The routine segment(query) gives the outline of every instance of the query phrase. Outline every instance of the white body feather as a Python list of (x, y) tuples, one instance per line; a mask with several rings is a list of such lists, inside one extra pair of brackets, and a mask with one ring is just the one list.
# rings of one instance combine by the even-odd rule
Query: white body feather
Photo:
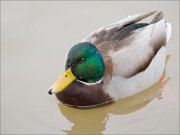
[(139, 92), (149, 87), (158, 81), (161, 77), (163, 73), (165, 64), (166, 52), (166, 48), (164, 47), (162, 47), (158, 52), (146, 70), (134, 76), (129, 78), (125, 78), (117, 75), (113, 76), (109, 84), (104, 87), (106, 87), (105, 89), (113, 98), (118, 99), (125, 97), (130, 96)]

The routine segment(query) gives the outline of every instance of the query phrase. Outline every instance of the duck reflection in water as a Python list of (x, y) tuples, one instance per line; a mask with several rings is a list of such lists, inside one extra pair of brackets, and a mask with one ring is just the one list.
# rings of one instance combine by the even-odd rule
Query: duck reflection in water
[[(69, 120), (69, 122), (73, 123), (71, 130), (64, 130), (65, 133), (72, 134), (102, 134), (105, 129), (106, 123), (109, 117), (109, 115), (123, 115), (134, 112), (144, 107), (154, 99), (157, 98), (162, 99), (161, 94), (166, 83), (168, 82), (169, 78), (167, 78), (165, 71), (164, 72), (160, 80), (155, 84), (149, 88), (137, 94), (120, 100), (110, 105), (106, 105), (102, 107), (89, 109), (81, 109), (69, 107), (61, 103), (58, 104), (60, 112)], [(166, 57), (169, 58), (169, 56)]]

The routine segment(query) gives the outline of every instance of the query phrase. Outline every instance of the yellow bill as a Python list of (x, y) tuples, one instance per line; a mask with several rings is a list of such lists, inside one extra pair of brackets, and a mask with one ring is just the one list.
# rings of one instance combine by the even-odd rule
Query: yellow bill
[(71, 83), (75, 80), (75, 77), (72, 72), (71, 69), (68, 69), (68, 70), (64, 72), (64, 73), (60, 78), (59, 80), (58, 80), (50, 87), (48, 92), (50, 95), (58, 93), (62, 91)]

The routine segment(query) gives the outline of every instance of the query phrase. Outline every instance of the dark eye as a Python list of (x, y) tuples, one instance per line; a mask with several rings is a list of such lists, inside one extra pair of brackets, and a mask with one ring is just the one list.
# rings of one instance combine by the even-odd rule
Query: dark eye
[(84, 62), (86, 60), (83, 56), (81, 59), (80, 57), (80, 63)]

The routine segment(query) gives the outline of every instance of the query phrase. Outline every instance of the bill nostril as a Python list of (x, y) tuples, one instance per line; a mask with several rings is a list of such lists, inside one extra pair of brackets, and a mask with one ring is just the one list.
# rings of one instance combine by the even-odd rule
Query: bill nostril
[(51, 88), (48, 92), (51, 96), (52, 94), (52, 90)]

